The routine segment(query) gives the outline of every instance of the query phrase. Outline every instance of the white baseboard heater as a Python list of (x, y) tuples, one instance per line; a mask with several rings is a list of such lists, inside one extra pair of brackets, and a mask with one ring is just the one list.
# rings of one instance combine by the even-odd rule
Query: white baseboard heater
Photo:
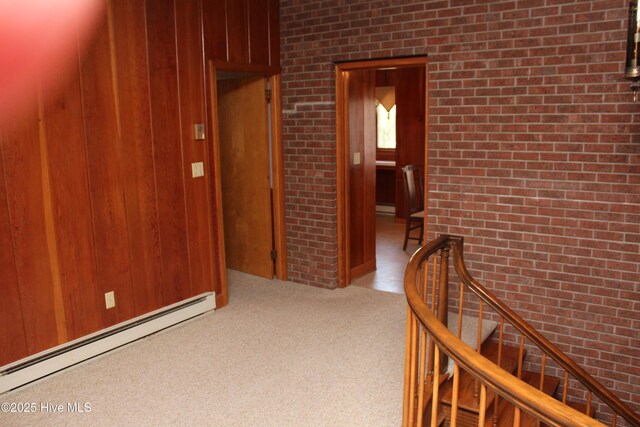
[(75, 340), (9, 364), (0, 368), (0, 394), (20, 387), (71, 366), (167, 328), (211, 310), (215, 309), (215, 293), (206, 293), (177, 303)]

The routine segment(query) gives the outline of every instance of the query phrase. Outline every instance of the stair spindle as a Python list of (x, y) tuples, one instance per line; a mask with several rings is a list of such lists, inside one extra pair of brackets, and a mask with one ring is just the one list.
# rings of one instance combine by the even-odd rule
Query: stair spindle
[[(437, 318), (444, 326), (448, 325), (448, 290), (449, 258), (449, 248), (448, 246), (441, 249), (441, 259), (439, 279), (438, 309)], [(441, 357), (441, 366), (446, 366), (448, 357), (444, 353)]]
[(486, 387), (483, 383), (480, 388), (480, 396), (479, 409), (478, 426), (480, 427), (484, 427), (485, 425), (486, 409), (486, 403), (487, 395), (486, 397), (487, 392)]
[(438, 411), (439, 402), (440, 368), (440, 348), (436, 346), (434, 356), (434, 368), (433, 383), (431, 417), (431, 427), (437, 427)]
[(519, 353), (518, 363), (517, 376), (518, 379), (522, 379), (523, 362), (524, 358), (524, 344), (525, 336), (521, 334)]
[(617, 417), (617, 413), (615, 412), (613, 412), (612, 417), (612, 422), (611, 426), (614, 427), (616, 427)]
[(564, 379), (563, 391), (562, 398), (562, 403), (566, 405), (567, 399), (568, 388), (569, 382), (569, 374), (566, 370), (565, 372)]
[(454, 365), (453, 389), (451, 409), (451, 414), (450, 425), (454, 427), (457, 425), (458, 408), (459, 392), (459, 382), (460, 370), (459, 366), (456, 362)]
[[(434, 314), (436, 311), (436, 296), (438, 264), (438, 256), (441, 251), (440, 251), (435, 255), (433, 257), (432, 284), (431, 293), (431, 310)], [(434, 345), (433, 341), (429, 339), (428, 354), (427, 371), (429, 375), (433, 375)]]
[[(477, 337), (477, 342), (476, 346), (478, 354), (481, 354), (482, 338), (482, 332), (483, 310), (484, 307), (482, 299), (479, 302), (478, 324)], [(474, 396), (477, 397), (479, 389), (479, 381), (476, 379), (474, 382)]]
[[(501, 367), (502, 365), (503, 335), (504, 337), (504, 317), (500, 315), (499, 332), (498, 347), (497, 366)], [(494, 399), (493, 426), (496, 427), (498, 423), (498, 410), (500, 397), (497, 393)]]

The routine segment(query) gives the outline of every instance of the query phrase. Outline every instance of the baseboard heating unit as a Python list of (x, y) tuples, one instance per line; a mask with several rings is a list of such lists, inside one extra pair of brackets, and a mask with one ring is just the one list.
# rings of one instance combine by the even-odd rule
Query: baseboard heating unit
[(12, 390), (89, 359), (192, 318), (208, 311), (215, 309), (215, 293), (206, 293), (177, 303), (100, 331), (31, 356), (13, 363), (0, 367), (0, 394)]

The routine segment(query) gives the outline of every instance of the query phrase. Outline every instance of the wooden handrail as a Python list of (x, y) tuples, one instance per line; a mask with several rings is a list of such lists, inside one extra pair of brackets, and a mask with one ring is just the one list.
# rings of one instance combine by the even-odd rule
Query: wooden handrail
[(449, 330), (433, 313), (421, 298), (416, 285), (416, 277), (424, 261), (445, 248), (450, 253), (456, 273), (463, 284), (507, 321), (525, 337), (541, 349), (543, 353), (554, 360), (586, 388), (611, 408), (615, 414), (622, 417), (634, 427), (640, 427), (640, 416), (542, 335), (534, 328), (492, 294), (471, 276), (464, 263), (463, 252), (463, 238), (456, 236), (442, 235), (419, 249), (411, 258), (405, 272), (405, 292), (410, 309), (435, 343), (462, 368), (508, 401), (547, 424), (556, 426), (602, 426), (599, 422), (520, 380), (471, 349)]

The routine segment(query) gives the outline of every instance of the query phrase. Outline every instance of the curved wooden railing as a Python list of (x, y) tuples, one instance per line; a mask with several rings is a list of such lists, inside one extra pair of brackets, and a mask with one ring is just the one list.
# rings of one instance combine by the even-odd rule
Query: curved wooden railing
[[(405, 291), (408, 303), (403, 420), (403, 426), (476, 425), (484, 427), (504, 425), (500, 417), (510, 415), (509, 425), (594, 426), (606, 425), (592, 417), (596, 409), (598, 419), (612, 426), (621, 425), (640, 426), (640, 416), (473, 278), (465, 267), (463, 256), (463, 239), (457, 236), (443, 235), (422, 247), (412, 256), (405, 273)], [(481, 354), (487, 347), (481, 342), (480, 332), (486, 319), (491, 319), (499, 325), (493, 335), (497, 337), (497, 357), (494, 351), (491, 361)], [(477, 344), (475, 350), (460, 340), (464, 313), (475, 316), (478, 320)], [(473, 405), (462, 404), (460, 384), (473, 382)], [(516, 365), (506, 370), (505, 354), (509, 348), (517, 350)], [(524, 381), (525, 366), (539, 369), (533, 385)], [(447, 328), (450, 313), (457, 312), (457, 335)], [(450, 263), (459, 281), (459, 287), (450, 287)], [(452, 372), (445, 372), (449, 358), (454, 361)], [(549, 395), (549, 387), (557, 399)], [(525, 363), (525, 355), (532, 360)], [(582, 406), (582, 411), (571, 406)]]

